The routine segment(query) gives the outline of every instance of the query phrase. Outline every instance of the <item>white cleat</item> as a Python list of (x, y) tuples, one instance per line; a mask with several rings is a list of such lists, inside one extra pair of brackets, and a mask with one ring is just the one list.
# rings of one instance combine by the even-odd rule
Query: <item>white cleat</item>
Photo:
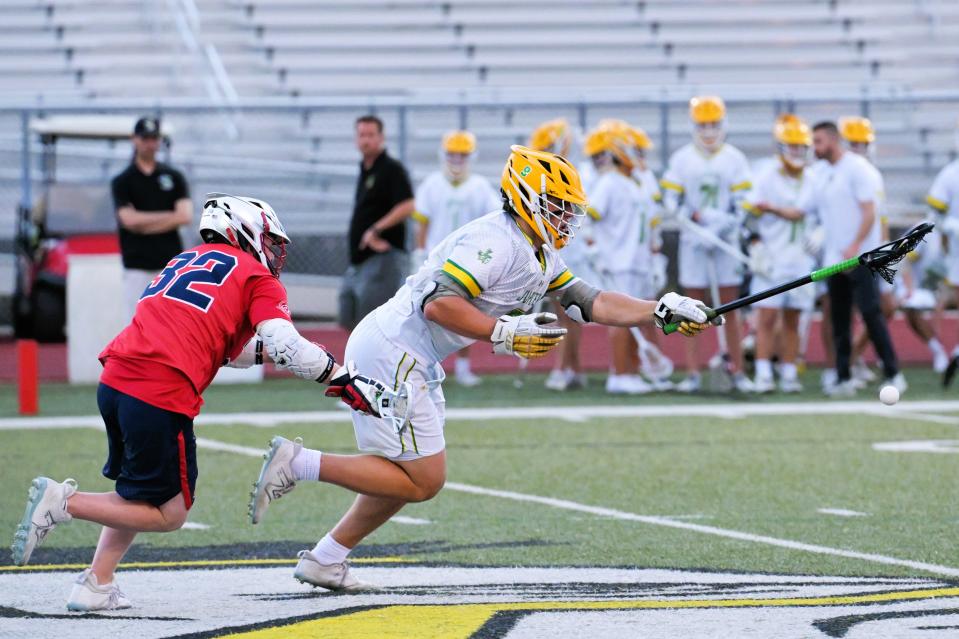
[(132, 603), (119, 588), (115, 580), (108, 584), (100, 585), (89, 567), (81, 573), (76, 580), (67, 603), (67, 610), (81, 612), (124, 609), (132, 607)]
[(544, 384), (546, 389), (556, 391), (563, 391), (567, 389), (568, 383), (568, 377), (567, 372), (561, 369), (553, 369), (550, 372)]
[(890, 385), (896, 388), (900, 395), (905, 393), (908, 388), (908, 383), (901, 372), (896, 374), (893, 378), (887, 379), (883, 381), (882, 386)]
[(753, 392), (760, 394), (772, 393), (776, 388), (773, 379), (768, 377), (757, 377), (753, 383)]
[(733, 382), (735, 390), (741, 393), (752, 393), (756, 392), (756, 386), (753, 381), (748, 378), (745, 374), (740, 372), (740, 373), (735, 374)]
[(70, 521), (72, 517), (67, 510), (67, 499), (76, 492), (77, 485), (74, 479), (68, 479), (60, 484), (47, 477), (36, 477), (31, 483), (28, 493), (28, 499), (24, 515), (17, 529), (12, 547), (12, 558), (15, 565), (23, 566), (28, 563), (33, 551), (58, 524)]
[(348, 562), (329, 565), (320, 564), (316, 557), (308, 549), (298, 552), (299, 561), (294, 571), (294, 578), (303, 583), (333, 591), (344, 592), (356, 592), (370, 590), (377, 590), (376, 586), (361, 581), (353, 576), (350, 571)]
[(454, 377), (454, 381), (459, 385), (465, 387), (474, 387), (479, 385), (482, 383), (482, 379), (477, 375), (470, 371), (465, 371), (457, 374)]
[(836, 369), (826, 369), (822, 371), (820, 379), (821, 387), (823, 392), (828, 395), (830, 389), (838, 383), (838, 377)]
[(612, 374), (608, 376), (606, 384), (606, 392), (610, 394), (618, 394), (639, 395), (651, 393), (653, 388), (640, 377), (637, 375), (616, 375)]
[(585, 374), (575, 372), (570, 369), (566, 371), (567, 379), (566, 390), (577, 390), (586, 388), (588, 384), (588, 380)]
[(270, 450), (263, 455), (264, 461), (258, 480), (254, 483), (249, 508), (250, 519), (252, 524), (257, 524), (261, 520), (271, 503), (292, 491), (296, 484), (292, 467), (292, 460), (298, 455), (302, 448), (302, 439), (296, 438), (293, 442), (277, 435), (270, 441)]
[(649, 378), (648, 382), (654, 391), (669, 391), (674, 390), (675, 384), (667, 377), (660, 378)]
[(940, 374), (945, 371), (948, 366), (950, 358), (944, 351), (937, 351), (933, 357), (933, 371)]
[(824, 393), (831, 398), (850, 398), (855, 397), (858, 391), (858, 387), (855, 380), (849, 379), (835, 384), (827, 389)]
[(779, 387), (781, 392), (788, 394), (802, 393), (803, 389), (802, 384), (796, 379), (781, 379)]
[(699, 391), (701, 387), (701, 377), (698, 375), (689, 375), (681, 381), (674, 387), (676, 391), (684, 393), (694, 393)]
[(866, 364), (860, 363), (856, 363), (851, 366), (851, 377), (856, 380), (863, 382), (866, 384), (876, 381), (877, 378), (875, 374)]

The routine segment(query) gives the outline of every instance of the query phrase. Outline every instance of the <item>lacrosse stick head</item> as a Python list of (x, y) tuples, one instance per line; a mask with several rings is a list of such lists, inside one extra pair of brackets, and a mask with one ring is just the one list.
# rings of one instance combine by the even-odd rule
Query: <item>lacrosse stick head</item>
[(381, 394), (378, 400), (378, 408), (381, 418), (392, 424), (396, 433), (401, 436), (409, 423), (412, 410), (412, 401), (413, 385), (409, 381), (401, 383), (397, 390), (387, 389)]
[(640, 346), (641, 372), (650, 378), (659, 380), (668, 378), (674, 373), (674, 363), (667, 357), (654, 345), (650, 343), (646, 343), (646, 347)]
[(921, 243), (926, 235), (933, 230), (935, 224), (923, 222), (910, 230), (900, 238), (862, 254), (859, 258), (860, 263), (879, 275), (889, 283), (892, 284), (896, 273), (895, 266)]

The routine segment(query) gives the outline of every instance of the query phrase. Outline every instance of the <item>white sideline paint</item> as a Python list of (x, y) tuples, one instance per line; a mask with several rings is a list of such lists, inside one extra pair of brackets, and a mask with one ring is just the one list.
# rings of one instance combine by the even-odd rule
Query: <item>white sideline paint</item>
[(872, 445), (873, 450), (887, 452), (913, 452), (926, 453), (955, 454), (959, 453), (959, 440), (916, 440), (912, 441), (879, 442)]
[(862, 512), (844, 509), (828, 508), (820, 508), (816, 511), (823, 514), (845, 517), (861, 517), (868, 516), (868, 514)]
[[(889, 565), (901, 566), (945, 576), (959, 577), (959, 569), (945, 566), (901, 559), (880, 555), (833, 548), (698, 524), (667, 517), (639, 515), (613, 509), (586, 505), (566, 500), (492, 489), (455, 482), (447, 482), (444, 490), (449, 490), (522, 502), (533, 503), (610, 518), (681, 529), (744, 541), (769, 545), (819, 554), (845, 557)], [(197, 438), (197, 447), (242, 454), (260, 459), (266, 450), (234, 445), (204, 438)]]
[(189, 530), (208, 530), (212, 527), (209, 525), (196, 522), (190, 522), (188, 521), (183, 524), (181, 528)]
[(396, 523), (411, 525), (428, 525), (434, 522), (430, 520), (417, 518), (404, 516), (400, 515), (394, 515), (389, 521)]
[[(959, 418), (947, 416), (927, 415), (923, 413), (959, 413), (959, 400), (931, 400), (926, 401), (902, 401), (893, 411), (877, 405), (875, 401), (839, 401), (735, 404), (721, 403), (695, 405), (617, 406), (558, 406), (491, 408), (453, 408), (446, 411), (447, 421), (465, 421), (482, 422), (518, 419), (557, 419), (576, 422), (596, 418), (638, 417), (701, 417), (737, 419), (753, 416), (861, 415), (866, 414), (899, 419), (935, 419), (938, 423), (959, 424)], [(345, 423), (350, 421), (349, 410), (315, 411), (219, 413), (202, 414), (196, 418), (195, 425), (224, 425), (237, 424), (270, 428), (287, 423)], [(0, 418), (0, 430), (75, 428), (103, 428), (102, 419), (97, 415), (80, 416)]]

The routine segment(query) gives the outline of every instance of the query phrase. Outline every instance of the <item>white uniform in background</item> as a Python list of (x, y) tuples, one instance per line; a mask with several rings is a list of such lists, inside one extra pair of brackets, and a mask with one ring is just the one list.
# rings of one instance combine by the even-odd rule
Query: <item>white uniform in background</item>
[(646, 171), (646, 179), (641, 181), (625, 176), (614, 169), (599, 175), (589, 194), (590, 206), (600, 217), (591, 223), (596, 264), (602, 270), (606, 285), (611, 289), (634, 297), (649, 298), (655, 295), (651, 282), (652, 256), (652, 234), (655, 219), (658, 215), (658, 190), (652, 171)]
[[(755, 229), (767, 257), (766, 273), (753, 273), (750, 288), (751, 295), (802, 276), (815, 269), (815, 260), (804, 250), (805, 220), (790, 221), (769, 212), (750, 221), (749, 225)], [(796, 208), (803, 188), (809, 188), (809, 179), (791, 176), (782, 169), (781, 162), (766, 163), (757, 173), (748, 201), (752, 203), (767, 202), (779, 207)], [(815, 300), (815, 287), (804, 286), (756, 303), (755, 307), (783, 309), (812, 310)]]
[[(724, 144), (714, 154), (706, 154), (693, 143), (689, 143), (675, 152), (670, 159), (669, 166), (659, 183), (663, 189), (663, 202), (668, 211), (679, 206), (679, 214), (688, 217), (694, 212), (712, 211), (711, 220), (702, 224), (728, 243), (738, 246), (738, 234), (741, 227), (741, 204), (751, 188), (749, 165), (743, 153), (732, 145)], [(736, 286), (742, 282), (742, 269), (740, 263), (720, 250), (710, 246), (691, 233), (680, 231), (679, 256), (679, 284), (687, 288), (709, 289), (707, 259), (712, 255), (719, 287)]]
[(501, 199), (488, 180), (478, 175), (470, 175), (463, 183), (453, 184), (443, 171), (436, 171), (429, 175), (418, 188), (415, 195), (416, 212), (413, 217), (419, 221), (428, 223), (426, 242), (427, 252), (439, 244), (446, 236), (462, 226), (501, 206)]
[(508, 213), (496, 210), (452, 232), (432, 250), (419, 270), (409, 277), (392, 299), (365, 318), (352, 332), (345, 354), (346, 361), (353, 361), (368, 375), (396, 384), (409, 381), (413, 386), (411, 426), (398, 434), (387, 420), (353, 412), (353, 420), (357, 442), (360, 450), (382, 454), (391, 459), (413, 459), (438, 453), (445, 448), (444, 432), (445, 402), (440, 383), (445, 375), (440, 364), (444, 358), (477, 340), (456, 334), (424, 318), (424, 299), (436, 288), (435, 279), (441, 272), (456, 281), (470, 296), (475, 307), (490, 317), (531, 313), (541, 297), (568, 287), (575, 279), (556, 250), (545, 244), (539, 252)]
[(936, 232), (928, 241), (939, 240), (934, 236), (941, 233), (948, 239), (948, 251), (946, 255), (946, 263), (947, 267), (946, 278), (951, 286), (959, 286), (959, 160), (954, 160), (943, 168), (936, 177), (926, 199), (928, 204), (941, 215), (938, 220), (934, 220), (937, 224)]

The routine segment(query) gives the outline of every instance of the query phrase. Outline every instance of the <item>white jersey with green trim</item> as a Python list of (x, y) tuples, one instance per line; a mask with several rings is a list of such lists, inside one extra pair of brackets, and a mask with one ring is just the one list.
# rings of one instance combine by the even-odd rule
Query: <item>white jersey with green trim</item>
[(658, 206), (655, 196), (655, 178), (647, 177), (642, 183), (613, 169), (599, 175), (588, 193), (590, 204), (599, 217), (592, 224), (597, 266), (608, 272), (647, 272), (651, 267), (651, 240), (653, 221), (657, 214)]
[[(708, 154), (699, 149), (693, 142), (678, 149), (671, 157), (668, 167), (660, 182), (663, 192), (663, 201), (669, 209), (675, 208), (678, 201), (680, 213), (688, 216), (703, 209), (711, 208), (738, 216), (741, 203), (752, 187), (748, 161), (740, 150), (729, 144), (724, 144), (716, 153)], [(697, 236), (691, 233), (680, 232), (681, 242), (698, 244)]]
[[(751, 224), (770, 255), (774, 257), (772, 280), (787, 279), (801, 275), (813, 270), (815, 263), (814, 259), (806, 253), (803, 247), (805, 228), (805, 220), (791, 221), (770, 213), (763, 213)], [(810, 188), (810, 182), (802, 177), (792, 177), (783, 170), (780, 161), (766, 163), (757, 171), (753, 188), (748, 198), (749, 203), (767, 202), (775, 206), (796, 208), (803, 188)]]
[(423, 307), (425, 299), (435, 290), (437, 277), (442, 273), (457, 283), (480, 311), (491, 317), (531, 313), (538, 301), (548, 293), (558, 292), (570, 285), (575, 279), (556, 250), (546, 245), (538, 252), (511, 215), (502, 211), (495, 211), (457, 229), (435, 247), (417, 272), (407, 278), (406, 282), (391, 299), (375, 311), (379, 326), (387, 338), (427, 365), (437, 363), (476, 340), (456, 334), (425, 318)]
[(959, 219), (959, 158), (946, 165), (937, 175), (926, 198), (927, 203), (938, 213), (953, 218)]
[(426, 242), (426, 247), (429, 251), (456, 229), (496, 208), (501, 205), (501, 198), (495, 191), (488, 180), (478, 175), (470, 175), (465, 181), (454, 185), (442, 171), (436, 171), (428, 176), (416, 191), (414, 219), (428, 223)]

